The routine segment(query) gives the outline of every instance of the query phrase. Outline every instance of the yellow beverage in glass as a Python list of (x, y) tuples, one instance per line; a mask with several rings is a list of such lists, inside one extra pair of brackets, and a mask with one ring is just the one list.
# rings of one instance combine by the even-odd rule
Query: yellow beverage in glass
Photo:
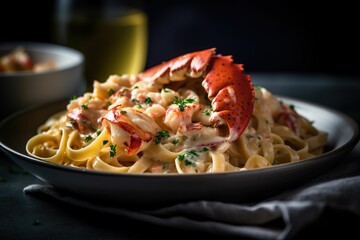
[(87, 87), (91, 90), (93, 81), (96, 80), (103, 82), (112, 74), (136, 74), (144, 70), (147, 54), (147, 17), (141, 10), (130, 8), (117, 15), (110, 17), (99, 18), (99, 15), (88, 12), (86, 15), (82, 14), (74, 15), (63, 21), (57, 19), (58, 23), (57, 35), (56, 38), (58, 42), (67, 46), (80, 50), (85, 55), (85, 76), (87, 83)]

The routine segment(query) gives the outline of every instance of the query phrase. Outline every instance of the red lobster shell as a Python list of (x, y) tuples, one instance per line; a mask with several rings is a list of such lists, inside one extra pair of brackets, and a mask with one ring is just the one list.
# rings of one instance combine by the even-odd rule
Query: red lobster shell
[(190, 80), (196, 78), (203, 77), (202, 85), (208, 94), (208, 98), (212, 101), (212, 105), (213, 111), (210, 120), (216, 126), (224, 123), (228, 126), (229, 132), (228, 141), (234, 141), (244, 132), (251, 118), (254, 104), (254, 89), (249, 75), (245, 74), (242, 64), (234, 64), (231, 56), (223, 56), (215, 54), (215, 48), (189, 53), (178, 57), (151, 68), (142, 73), (138, 76), (140, 80), (144, 81), (155, 82), (162, 84), (167, 84), (173, 81), (177, 81)]

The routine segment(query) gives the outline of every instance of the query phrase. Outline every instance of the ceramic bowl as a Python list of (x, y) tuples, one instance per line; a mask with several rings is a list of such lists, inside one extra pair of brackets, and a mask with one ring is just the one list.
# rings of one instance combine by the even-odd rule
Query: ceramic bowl
[(85, 82), (83, 78), (83, 69), (84, 57), (79, 51), (66, 47), (58, 45), (43, 43), (23, 42), (0, 43), (0, 57), (5, 55), (19, 46), (23, 47), (30, 57), (33, 62), (36, 63), (50, 60), (54, 62), (54, 67), (45, 71), (39, 72), (30, 71), (0, 72), (0, 117), (3, 118), (8, 115), (23, 108), (67, 98), (77, 94), (81, 94), (85, 88)]

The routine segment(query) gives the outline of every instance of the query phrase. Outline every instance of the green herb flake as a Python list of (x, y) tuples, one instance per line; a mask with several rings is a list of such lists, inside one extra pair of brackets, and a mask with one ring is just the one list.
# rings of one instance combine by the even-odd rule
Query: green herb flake
[(178, 157), (179, 161), (183, 161), (185, 158), (185, 154), (179, 154)]
[(89, 135), (87, 136), (86, 136), (84, 140), (86, 141), (84, 142), (88, 142), (92, 140), (94, 138), (90, 135)]
[(189, 166), (196, 167), (196, 163), (187, 159), (185, 159), (184, 164), (185, 162), (185, 166)]
[(82, 106), (81, 104), (81, 108), (85, 110), (88, 109), (88, 105), (87, 104), (83, 104)]
[(203, 147), (201, 151), (201, 152), (205, 152), (209, 151), (209, 148), (205, 147)]
[(184, 141), (188, 139), (188, 136), (184, 135), (182, 135), (182, 140), (184, 140)]
[(69, 122), (72, 126), (76, 125), (76, 121), (72, 118), (69, 118)]
[(209, 151), (209, 148), (205, 147), (203, 147), (203, 148), (195, 150), (196, 149), (193, 149), (183, 154), (179, 154), (177, 157), (178, 160), (180, 161), (184, 161), (185, 166), (189, 166), (196, 167), (196, 157), (200, 156), (201, 153)]
[(110, 157), (115, 157), (116, 155), (116, 144), (111, 144), (110, 147)]
[(174, 139), (176, 140), (173, 140), (172, 144), (173, 142), (173, 145), (177, 145), (178, 144), (180, 140), (178, 139)]
[(199, 156), (197, 152), (195, 151), (197, 150), (191, 150), (187, 153), (190, 157), (191, 155), (195, 156)]
[(135, 107), (141, 109), (142, 108), (141, 104), (136, 104)]
[(103, 140), (103, 145), (106, 145), (109, 141), (110, 140)]
[(109, 96), (113, 95), (115, 92), (111, 87), (108, 92)]
[(203, 115), (204, 114), (208, 116), (210, 115), (212, 110), (214, 109), (211, 108), (210, 109), (206, 109), (203, 111)]
[(124, 110), (119, 111), (123, 114), (126, 114), (128, 112)]
[(195, 102), (195, 99), (193, 98), (181, 99), (177, 97), (175, 97), (174, 101), (173, 99), (173, 104), (177, 104), (178, 105), (181, 112), (182, 112), (186, 109), (185, 108), (187, 105), (188, 104)]
[(170, 137), (170, 135), (168, 131), (166, 130), (162, 130), (158, 132), (157, 132), (154, 138), (155, 143), (157, 144), (161, 143), (161, 139), (165, 137)]
[(77, 95), (73, 95), (70, 100), (72, 101), (77, 99), (78, 98)]
[(148, 96), (145, 100), (145, 103), (148, 104), (152, 103), (152, 99), (149, 97)]
[(102, 131), (101, 130), (97, 130), (96, 133), (98, 137), (100, 135)]
[(167, 88), (162, 88), (162, 91), (166, 93), (170, 92), (171, 91)]
[(134, 86), (134, 89), (138, 89), (139, 87), (138, 86)]

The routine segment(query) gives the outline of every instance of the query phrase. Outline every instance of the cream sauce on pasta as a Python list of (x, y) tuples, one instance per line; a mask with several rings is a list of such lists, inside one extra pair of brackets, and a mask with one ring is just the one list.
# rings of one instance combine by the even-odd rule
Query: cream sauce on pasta
[(112, 75), (103, 83), (95, 81), (93, 91), (70, 101), (65, 111), (52, 116), (38, 128), (38, 133), (29, 140), (26, 147), (28, 154), (46, 161), (82, 168), (104, 171), (128, 173), (210, 173), (236, 171), (260, 168), (299, 161), (321, 154), (327, 141), (327, 134), (316, 129), (309, 120), (297, 113), (295, 108), (280, 101), (264, 88), (256, 86), (254, 106), (252, 117), (245, 131), (233, 142), (226, 141), (228, 132), (225, 125), (213, 126), (210, 118), (216, 118), (216, 113), (212, 112), (211, 104), (201, 84), (200, 78), (185, 82), (176, 82), (166, 85), (139, 81), (136, 76), (121, 75), (123, 76)]

